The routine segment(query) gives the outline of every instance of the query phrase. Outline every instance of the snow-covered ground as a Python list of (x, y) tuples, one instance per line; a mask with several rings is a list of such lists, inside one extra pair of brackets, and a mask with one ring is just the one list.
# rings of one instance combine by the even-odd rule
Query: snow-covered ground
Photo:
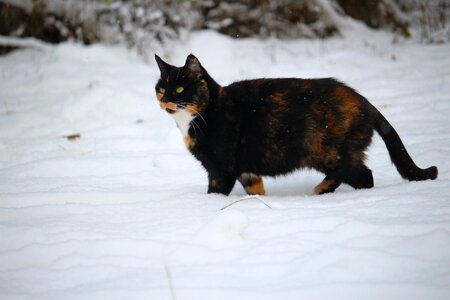
[(405, 182), (391, 164), (384, 143), (377, 135), (370, 149), (368, 163), (374, 173), (374, 189), (357, 191), (342, 185), (333, 195), (311, 196), (312, 189), (324, 176), (311, 171), (300, 171), (285, 177), (265, 179), (268, 196), (258, 199), (244, 199), (244, 190), (237, 185), (230, 197), (206, 194), (206, 174), (185, 148), (175, 123), (157, 104), (153, 89), (159, 74), (156, 64), (148, 64), (124, 49), (97, 45), (89, 47), (70, 44), (19, 51), (0, 58), (0, 299), (153, 299), (157, 300), (242, 299), (450, 299), (450, 45), (420, 45), (410, 41), (393, 44), (390, 36), (370, 32), (357, 39), (348, 37), (322, 41), (233, 40), (211, 32), (195, 33), (186, 42), (173, 44), (165, 57), (175, 65), (182, 65), (187, 54), (194, 52), (217, 81), (225, 85), (235, 80), (259, 77), (337, 77), (355, 88), (372, 101), (396, 128), (414, 160), (422, 167), (439, 166), (437, 181)]

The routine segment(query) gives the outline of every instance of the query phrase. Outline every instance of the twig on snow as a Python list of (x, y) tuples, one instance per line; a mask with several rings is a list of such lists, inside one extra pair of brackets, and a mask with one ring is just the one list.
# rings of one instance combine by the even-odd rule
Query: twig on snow
[(170, 271), (169, 267), (166, 263), (164, 266), (165, 267), (165, 271), (168, 282), (172, 300), (176, 300), (176, 295), (173, 283), (172, 275)]
[(268, 208), (271, 209), (272, 207), (265, 202), (259, 195), (250, 195), (239, 199), (227, 205), (220, 209), (221, 210), (223, 210), (237, 203), (248, 200), (253, 199), (259, 200), (261, 202)]

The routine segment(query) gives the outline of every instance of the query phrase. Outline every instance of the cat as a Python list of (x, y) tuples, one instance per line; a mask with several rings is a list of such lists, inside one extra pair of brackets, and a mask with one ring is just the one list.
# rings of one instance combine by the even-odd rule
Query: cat
[(314, 169), (325, 174), (323, 181), (314, 188), (314, 194), (332, 193), (343, 182), (357, 189), (374, 187), (372, 172), (364, 163), (366, 150), (371, 142), (374, 129), (379, 133), (386, 145), (392, 161), (402, 177), (411, 181), (435, 179), (439, 170), (434, 166), (424, 169), (419, 168), (412, 160), (395, 129), (375, 107), (353, 89), (333, 78), (310, 79), (286, 78), (243, 80), (222, 87), (211, 77), (195, 56), (191, 54), (187, 58), (184, 67), (175, 67), (163, 61), (159, 56), (155, 57), (161, 76), (155, 88), (160, 107), (174, 118), (183, 136), (186, 147), (201, 163), (208, 173), (209, 184), (207, 192), (229, 195), (238, 180), (248, 194), (264, 195), (265, 191), (262, 176), (278, 176), (304, 168)]

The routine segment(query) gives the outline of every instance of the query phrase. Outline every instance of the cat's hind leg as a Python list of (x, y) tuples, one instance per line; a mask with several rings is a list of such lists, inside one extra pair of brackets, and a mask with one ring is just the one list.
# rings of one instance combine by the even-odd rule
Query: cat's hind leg
[(335, 178), (339, 178), (339, 180), (350, 185), (351, 186), (356, 189), (371, 188), (374, 186), (374, 182), (372, 172), (368, 167), (361, 163), (362, 164), (340, 166), (339, 171), (332, 175)]
[(240, 183), (241, 183), (248, 195), (265, 195), (265, 191), (263, 182), (262, 177), (254, 174), (248, 173), (243, 173), (238, 179)]
[(331, 193), (335, 191), (335, 189), (339, 187), (341, 183), (340, 181), (330, 178), (332, 177), (326, 176), (321, 183), (317, 185), (314, 189), (314, 194), (316, 195), (328, 193)]
[(346, 176), (343, 181), (347, 183), (356, 189), (368, 188), (372, 188), (374, 185), (372, 171), (364, 165), (356, 167), (354, 167), (350, 168), (347, 173)]

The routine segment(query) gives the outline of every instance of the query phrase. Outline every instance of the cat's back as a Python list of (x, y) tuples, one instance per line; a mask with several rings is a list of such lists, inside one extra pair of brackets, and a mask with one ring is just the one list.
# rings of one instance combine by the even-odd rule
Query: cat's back
[(234, 116), (254, 132), (258, 130), (265, 131), (270, 127), (274, 129), (278, 128), (278, 132), (283, 134), (286, 128), (323, 128), (331, 127), (339, 129), (343, 123), (345, 129), (339, 130), (342, 134), (347, 131), (350, 126), (363, 126), (365, 121), (370, 128), (372, 123), (370, 109), (365, 98), (351, 88), (333, 78), (308, 79), (294, 78), (262, 78), (264, 79), (246, 80), (235, 82), (224, 88), (222, 103), (227, 103), (223, 106), (231, 109)]
[(261, 78), (257, 79), (237, 81), (225, 87), (226, 96), (242, 102), (267, 100), (267, 97), (279, 97), (281, 94), (285, 100), (295, 99), (299, 100), (316, 99), (321, 98), (340, 87), (352, 90), (340, 82), (333, 78), (308, 79), (296, 78)]

